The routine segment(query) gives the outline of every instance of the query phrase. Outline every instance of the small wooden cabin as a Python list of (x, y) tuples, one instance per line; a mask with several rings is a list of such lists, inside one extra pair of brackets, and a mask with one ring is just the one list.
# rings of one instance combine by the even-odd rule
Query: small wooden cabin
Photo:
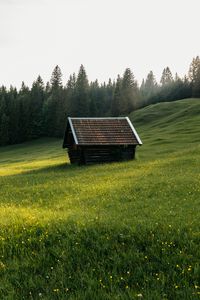
[(63, 148), (68, 148), (68, 154), (71, 163), (86, 164), (100, 163), (118, 161), (129, 160), (135, 158), (135, 150), (137, 145), (143, 145), (136, 131), (128, 117), (108, 118), (70, 118), (69, 116), (63, 142)]

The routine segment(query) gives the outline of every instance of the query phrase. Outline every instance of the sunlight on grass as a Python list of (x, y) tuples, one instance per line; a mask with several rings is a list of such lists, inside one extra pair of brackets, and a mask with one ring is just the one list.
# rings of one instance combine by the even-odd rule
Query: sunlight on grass
[[(16, 300), (27, 299), (132, 299), (197, 299), (200, 294), (199, 278), (200, 270), (200, 224), (200, 212), (198, 208), (200, 203), (200, 169), (199, 114), (196, 113), (198, 100), (184, 101), (183, 102), (159, 104), (136, 112), (132, 115), (133, 121), (144, 143), (137, 151), (136, 160), (126, 162), (88, 166), (70, 165), (62, 148), (62, 140), (46, 139), (0, 149), (0, 299), (12, 299)], [(187, 111), (192, 121), (186, 123)], [(191, 102), (193, 109), (189, 109)], [(147, 118), (148, 122), (143, 122)]]
[(67, 219), (72, 213), (70, 209), (66, 211), (66, 209), (64, 212), (60, 211), (55, 208), (51, 210), (52, 209), (40, 208), (42, 207), (37, 208), (33, 207), (27, 207), (12, 205), (1, 205), (0, 208), (1, 213), (0, 215), (1, 221), (1, 225), (4, 226), (6, 225), (11, 226), (22, 226), (41, 225), (49, 224), (49, 222), (62, 220), (64, 217), (66, 221)]
[(55, 166), (59, 164), (64, 162), (64, 159), (58, 158), (60, 159), (53, 159), (39, 160), (32, 162), (23, 162), (14, 163), (10, 165), (9, 166), (5, 164), (5, 165), (2, 164), (0, 168), (0, 176), (7, 176), (21, 174), (26, 172), (29, 171), (40, 169), (46, 167)]

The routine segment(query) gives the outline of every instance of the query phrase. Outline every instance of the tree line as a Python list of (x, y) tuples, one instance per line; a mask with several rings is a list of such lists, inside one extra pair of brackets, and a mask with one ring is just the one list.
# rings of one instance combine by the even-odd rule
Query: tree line
[(140, 86), (134, 76), (130, 68), (127, 68), (122, 76), (118, 75), (117, 80), (113, 82), (111, 79), (106, 83), (99, 84), (98, 80), (89, 83), (85, 69), (81, 64), (78, 74), (71, 74), (65, 86), (63, 85), (62, 78), (62, 74), (59, 66), (56, 66), (52, 73), (50, 81), (45, 84), (40, 76), (35, 80), (30, 88), (22, 82), (20, 90), (12, 86), (8, 89), (4, 86), (0, 86), (0, 145), (15, 144), (41, 137), (62, 137), (68, 116), (75, 117), (101, 117), (127, 115), (132, 111), (151, 104), (163, 101), (172, 101), (192, 97), (200, 97), (200, 58), (198, 56), (192, 60), (189, 68), (188, 75), (181, 79), (176, 73), (174, 78), (168, 66), (164, 69), (159, 83), (157, 83), (154, 75), (151, 70)]

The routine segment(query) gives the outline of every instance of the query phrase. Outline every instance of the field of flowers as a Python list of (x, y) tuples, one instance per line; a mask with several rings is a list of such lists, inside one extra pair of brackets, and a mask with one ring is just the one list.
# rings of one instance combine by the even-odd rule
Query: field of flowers
[(62, 140), (44, 139), (20, 145), (0, 148), (0, 299), (20, 300), (25, 299), (92, 299), (169, 299), (199, 299), (200, 294), (200, 143), (200, 99), (193, 99), (157, 104), (140, 110), (130, 116), (144, 144), (137, 151), (136, 161), (90, 166), (71, 166), (67, 160), (65, 151), (61, 148)]

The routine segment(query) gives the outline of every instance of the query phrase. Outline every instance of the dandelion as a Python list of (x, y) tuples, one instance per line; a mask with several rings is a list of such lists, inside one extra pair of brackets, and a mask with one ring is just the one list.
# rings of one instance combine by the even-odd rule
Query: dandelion
[(2, 270), (6, 268), (5, 264), (4, 263), (0, 261), (0, 270)]
[(140, 293), (138, 294), (137, 295), (138, 298), (142, 298), (144, 296)]
[(59, 289), (53, 289), (54, 292), (59, 292)]

